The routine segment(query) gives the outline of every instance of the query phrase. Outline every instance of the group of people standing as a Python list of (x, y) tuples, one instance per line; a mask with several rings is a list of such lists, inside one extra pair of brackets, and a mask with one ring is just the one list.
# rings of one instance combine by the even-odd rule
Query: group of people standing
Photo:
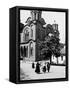
[(47, 70), (49, 73), (50, 69), (50, 63), (49, 62), (45, 62), (43, 66), (41, 63), (37, 62), (36, 65), (33, 61), (32, 66), (33, 70), (35, 67), (35, 72), (39, 74), (39, 72), (40, 74), (42, 70), (43, 73), (46, 73)]

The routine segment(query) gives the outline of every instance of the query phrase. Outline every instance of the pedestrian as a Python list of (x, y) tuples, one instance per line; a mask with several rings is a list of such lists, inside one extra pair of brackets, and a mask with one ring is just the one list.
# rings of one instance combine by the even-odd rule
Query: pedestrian
[(47, 69), (49, 73), (50, 67), (50, 63), (48, 61), (47, 65)]
[(45, 74), (46, 70), (46, 66), (43, 66), (43, 71)]
[(35, 72), (39, 74), (40, 72), (40, 66), (39, 62), (37, 62)]
[(35, 66), (34, 61), (32, 64), (32, 67), (34, 70)]

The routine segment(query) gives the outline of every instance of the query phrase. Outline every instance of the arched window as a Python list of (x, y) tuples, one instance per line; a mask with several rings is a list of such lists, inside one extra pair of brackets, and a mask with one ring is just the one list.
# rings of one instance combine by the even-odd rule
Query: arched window
[(28, 57), (28, 46), (26, 46), (26, 57)]
[(28, 57), (28, 46), (21, 46), (20, 51), (21, 58), (22, 57)]
[(28, 29), (25, 29), (24, 36), (25, 34), (25, 41), (28, 41), (29, 39), (29, 33)]
[(36, 13), (34, 13), (34, 20), (36, 20)]
[(26, 47), (24, 45), (24, 57), (26, 57)]
[(31, 41), (30, 46), (30, 56), (33, 56), (33, 43)]
[(28, 46), (24, 46), (24, 57), (28, 57)]
[(31, 37), (33, 37), (33, 29), (31, 29)]
[(24, 51), (22, 45), (20, 48), (20, 54), (22, 58), (23, 56)]

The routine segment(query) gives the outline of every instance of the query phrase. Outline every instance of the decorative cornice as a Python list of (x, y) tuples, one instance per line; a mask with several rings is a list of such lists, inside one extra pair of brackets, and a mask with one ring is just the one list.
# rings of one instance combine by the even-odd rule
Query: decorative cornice
[(32, 41), (35, 42), (36, 42), (36, 40), (30, 39), (30, 40), (20, 43), (21, 44), (27, 44)]

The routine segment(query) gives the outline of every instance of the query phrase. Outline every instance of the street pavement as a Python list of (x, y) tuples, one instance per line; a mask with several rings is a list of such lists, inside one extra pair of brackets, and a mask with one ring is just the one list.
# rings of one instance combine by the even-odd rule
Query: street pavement
[(28, 62), (25, 62), (21, 61), (20, 64), (20, 79), (23, 80), (27, 80), (40, 79), (47, 79), (60, 78), (65, 78), (65, 66), (55, 66), (51, 65), (50, 70), (50, 72), (46, 71), (46, 73), (43, 73), (42, 70), (40, 74), (38, 74), (34, 71), (36, 70), (32, 68), (32, 64)]

